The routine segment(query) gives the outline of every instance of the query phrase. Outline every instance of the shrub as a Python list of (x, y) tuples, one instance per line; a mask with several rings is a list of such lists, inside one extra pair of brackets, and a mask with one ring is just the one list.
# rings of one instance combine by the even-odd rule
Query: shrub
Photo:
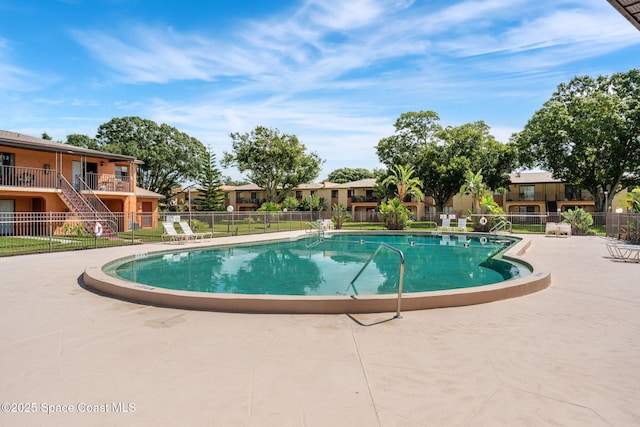
[(587, 234), (589, 231), (589, 226), (593, 225), (593, 220), (592, 216), (581, 208), (576, 208), (562, 213), (562, 216), (566, 222), (570, 223), (572, 230), (572, 234)]
[(404, 206), (398, 198), (394, 198), (385, 203), (380, 205), (380, 210), (378, 214), (379, 218), (386, 226), (390, 230), (404, 230), (411, 213), (408, 208)]
[(71, 224), (67, 223), (62, 226), (62, 234), (66, 236), (76, 236), (81, 237), (89, 234), (85, 229), (84, 225), (80, 223)]

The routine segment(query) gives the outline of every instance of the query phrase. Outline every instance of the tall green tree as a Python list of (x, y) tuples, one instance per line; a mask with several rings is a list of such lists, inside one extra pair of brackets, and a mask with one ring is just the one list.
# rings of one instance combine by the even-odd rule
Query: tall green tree
[(309, 182), (317, 178), (323, 162), (315, 151), (307, 154), (305, 145), (301, 143), (295, 135), (284, 134), (275, 129), (259, 126), (249, 133), (231, 133), (232, 145), (232, 152), (225, 152), (222, 164), (226, 167), (235, 165), (241, 173), (248, 172), (247, 179), (267, 191), (267, 200), (279, 203), (296, 187), (300, 184)]
[(472, 207), (473, 213), (481, 213), (481, 201), (486, 191), (486, 186), (483, 180), (482, 171), (480, 170), (474, 174), (470, 169), (465, 175), (465, 181), (460, 190), (461, 195), (471, 195), (472, 199)]
[(108, 152), (133, 156), (142, 161), (137, 170), (137, 185), (146, 189), (171, 197), (171, 190), (183, 182), (197, 180), (206, 162), (206, 148), (200, 141), (166, 124), (158, 124), (150, 120), (133, 117), (113, 118), (98, 128), (96, 139), (99, 149)]
[(196, 203), (198, 210), (211, 211), (215, 211), (224, 210), (225, 193), (221, 190), (222, 180), (222, 176), (221, 172), (218, 168), (215, 154), (209, 146), (204, 155), (204, 163), (197, 180), (199, 195)]
[(574, 77), (569, 83), (560, 84), (550, 98), (532, 117), (521, 132), (512, 137), (519, 150), (520, 162), (526, 166), (538, 166), (551, 172), (554, 177), (586, 189), (594, 196), (597, 210), (604, 211), (604, 192), (609, 192), (609, 200), (623, 188), (640, 182), (640, 69), (633, 69), (627, 72), (593, 78), (589, 76)]
[(97, 142), (94, 138), (90, 138), (89, 136), (81, 134), (72, 134), (68, 135), (65, 143), (73, 146), (86, 148), (90, 149), (99, 150), (100, 148)]
[(392, 169), (391, 174), (382, 181), (381, 185), (389, 187), (391, 186), (395, 187), (395, 195), (402, 203), (408, 195), (413, 196), (420, 202), (425, 197), (421, 191), (422, 183), (419, 178), (414, 176), (415, 171), (412, 166), (395, 165)]
[(333, 183), (344, 183), (362, 180), (363, 179), (374, 178), (374, 173), (364, 168), (341, 168), (333, 171), (329, 174), (326, 180)]
[(395, 134), (381, 139), (376, 147), (378, 157), (390, 170), (395, 164), (406, 165), (415, 165), (416, 159), (421, 153), (424, 148), (438, 142), (436, 135), (440, 132), (442, 128), (438, 121), (440, 120), (438, 114), (432, 111), (404, 112), (396, 121), (394, 125), (395, 129)]
[(470, 170), (483, 170), (486, 184), (493, 189), (509, 186), (509, 174), (516, 165), (517, 159), (512, 145), (499, 143), (491, 134), (489, 126), (482, 121), (444, 128), (438, 124), (439, 117), (434, 111), (422, 111), (402, 114), (395, 124), (396, 130), (394, 135), (381, 139), (376, 148), (379, 160), (390, 168), (397, 164), (414, 166), (417, 177), (422, 181), (424, 194), (433, 197), (438, 210), (442, 211), (445, 205), (460, 189), (464, 183), (466, 173)]
[(636, 187), (624, 197), (621, 200), (623, 203), (621, 207), (625, 207), (629, 212), (640, 213), (640, 187)]

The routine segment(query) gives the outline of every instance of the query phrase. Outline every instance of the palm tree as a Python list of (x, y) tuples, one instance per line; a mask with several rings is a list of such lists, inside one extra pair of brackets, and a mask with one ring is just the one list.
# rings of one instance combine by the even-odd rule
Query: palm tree
[(399, 200), (403, 201), (407, 195), (413, 196), (421, 202), (424, 196), (421, 190), (422, 185), (422, 181), (418, 178), (414, 176), (415, 170), (412, 166), (395, 165), (391, 171), (392, 174), (385, 178), (381, 183), (381, 185), (388, 187), (395, 184), (396, 190), (396, 195)]
[(640, 212), (640, 187), (637, 187), (620, 200), (626, 204), (627, 209), (633, 212)]
[(473, 213), (481, 213), (481, 202), (486, 191), (486, 186), (483, 181), (482, 170), (480, 170), (475, 174), (470, 170), (468, 170), (465, 175), (465, 182), (460, 190), (461, 195), (471, 195), (472, 197)]

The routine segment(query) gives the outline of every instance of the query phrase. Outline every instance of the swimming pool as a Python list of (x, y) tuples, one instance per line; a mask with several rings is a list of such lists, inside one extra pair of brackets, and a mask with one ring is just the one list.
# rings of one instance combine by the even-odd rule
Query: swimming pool
[(313, 236), (297, 239), (257, 244), (190, 249), (152, 255), (141, 259), (125, 259), (107, 266), (104, 271), (109, 275), (129, 281), (150, 286), (184, 291), (231, 294), (316, 296), (343, 295), (377, 295), (398, 293), (399, 254), (385, 247), (378, 251), (367, 266), (362, 269), (380, 244), (390, 245), (404, 253), (405, 264), (403, 292), (407, 293), (437, 291), (481, 286), (528, 275), (531, 271), (522, 265), (500, 259), (499, 255), (518, 240), (513, 238), (468, 235), (370, 234), (339, 233), (323, 237)]
[[(476, 235), (457, 235), (432, 236), (428, 233), (395, 232), (352, 234), (332, 240), (343, 233), (333, 231), (322, 240), (300, 231), (246, 236), (233, 236), (214, 239), (212, 246), (204, 246), (200, 243), (189, 243), (167, 250), (168, 245), (148, 245), (138, 248), (119, 249), (117, 253), (128, 252), (129, 256), (109, 259), (109, 255), (87, 265), (81, 279), (84, 285), (105, 295), (140, 303), (174, 308), (251, 313), (319, 313), (328, 314), (353, 313), (399, 312), (400, 300), (404, 311), (478, 304), (527, 295), (547, 288), (551, 282), (550, 273), (522, 258), (532, 241), (525, 238), (508, 247), (513, 241), (507, 238)], [(444, 252), (432, 255), (428, 264), (440, 266), (440, 271), (458, 275), (466, 281), (469, 276), (481, 275), (487, 283), (497, 277), (498, 282), (458, 288), (459, 282), (442, 290), (418, 291), (410, 280), (400, 299), (395, 292), (395, 279), (398, 275), (399, 259), (394, 257), (385, 249), (381, 250), (351, 286), (354, 271), (335, 273), (335, 269), (341, 265), (361, 268), (377, 247), (371, 237), (379, 234), (390, 235), (409, 257), (408, 272), (420, 269), (416, 266), (425, 264), (425, 260), (412, 261), (411, 251), (422, 246), (438, 246)], [(228, 277), (244, 263), (243, 274), (257, 273), (255, 281), (265, 287), (268, 283), (264, 272), (271, 271), (284, 282), (293, 277), (303, 277), (305, 285), (297, 285), (295, 295), (240, 293), (243, 289)], [(143, 270), (155, 271), (162, 263), (162, 274), (152, 273), (166, 281), (190, 283), (195, 271), (192, 267), (200, 262), (209, 269), (195, 274), (204, 277), (217, 277), (216, 292), (165, 288), (138, 282), (138, 271), (144, 276)], [(486, 258), (481, 269), (471, 268), (470, 256), (474, 250), (493, 252), (495, 256)], [(349, 250), (341, 253), (333, 250), (328, 244), (349, 238)], [(316, 277), (311, 275), (320, 269), (314, 258), (330, 265), (329, 274)], [(198, 255), (215, 249), (218, 261), (204, 261)], [(439, 259), (446, 254), (458, 254), (454, 263), (441, 264)], [(265, 248), (265, 243), (287, 248), (282, 254)], [(323, 285), (332, 289), (325, 296), (315, 292)], [(131, 281), (115, 274), (118, 269), (122, 272), (129, 271)], [(249, 246), (256, 246), (263, 249), (250, 255)], [(187, 267), (180, 273), (168, 265)], [(268, 263), (255, 261), (260, 258), (272, 260)], [(365, 294), (367, 287), (377, 293)], [(141, 269), (133, 268), (133, 264), (146, 266)], [(262, 269), (253, 270), (253, 265), (262, 265)], [(438, 278), (440, 272), (427, 275)], [(516, 266), (519, 274), (512, 274)]]

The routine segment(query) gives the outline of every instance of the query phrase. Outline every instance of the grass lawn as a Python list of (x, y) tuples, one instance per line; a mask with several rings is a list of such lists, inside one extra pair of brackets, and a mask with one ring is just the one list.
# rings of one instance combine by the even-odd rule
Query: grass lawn
[[(92, 236), (55, 236), (50, 240), (48, 236), (36, 237), (20, 237), (0, 236), (0, 256), (57, 251), (89, 249), (93, 248), (135, 244), (157, 242), (161, 241), (164, 231), (162, 225), (153, 229), (143, 229), (127, 232), (118, 233), (118, 239), (96, 238)], [(290, 221), (268, 222), (243, 219), (235, 221), (221, 221), (214, 224), (213, 231), (205, 222), (195, 221), (192, 227), (194, 232), (214, 232), (213, 237), (229, 236), (233, 234), (244, 235), (309, 229), (308, 221)], [(381, 222), (344, 222), (342, 228), (346, 230), (387, 230)], [(544, 224), (531, 224), (525, 225), (513, 224), (513, 232), (519, 234), (540, 234), (545, 232)], [(407, 230), (437, 231), (437, 223), (428, 221), (415, 221), (408, 224)], [(597, 235), (605, 235), (605, 229), (604, 225), (592, 226), (590, 231)], [(179, 226), (175, 225), (179, 233)], [(469, 227), (467, 231), (473, 231)]]

